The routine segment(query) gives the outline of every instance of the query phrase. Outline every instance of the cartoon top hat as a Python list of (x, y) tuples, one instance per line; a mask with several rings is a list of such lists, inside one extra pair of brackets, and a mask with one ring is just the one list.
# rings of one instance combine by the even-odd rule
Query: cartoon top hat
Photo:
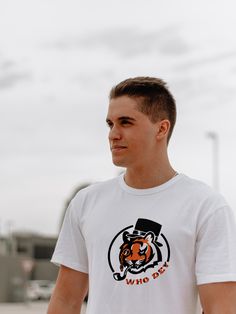
[(132, 234), (126, 234), (126, 237), (129, 238), (134, 238), (139, 236), (143, 236), (148, 232), (153, 232), (156, 237), (155, 238), (155, 242), (159, 247), (163, 246), (163, 244), (159, 243), (157, 240), (160, 233), (160, 231), (162, 227), (162, 225), (150, 220), (142, 218), (139, 218), (136, 223), (135, 227)]

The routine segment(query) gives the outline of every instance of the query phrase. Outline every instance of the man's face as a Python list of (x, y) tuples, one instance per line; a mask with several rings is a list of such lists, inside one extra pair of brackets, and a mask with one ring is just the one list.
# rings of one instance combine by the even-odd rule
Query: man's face
[(156, 137), (158, 125), (158, 123), (152, 123), (148, 117), (148, 116), (137, 110), (137, 104), (136, 100), (127, 96), (122, 96), (117, 98), (111, 99), (108, 110), (107, 119), (107, 123), (110, 129), (109, 134), (109, 140), (113, 163), (118, 166), (129, 168), (136, 168), (145, 166), (155, 158), (157, 143)]

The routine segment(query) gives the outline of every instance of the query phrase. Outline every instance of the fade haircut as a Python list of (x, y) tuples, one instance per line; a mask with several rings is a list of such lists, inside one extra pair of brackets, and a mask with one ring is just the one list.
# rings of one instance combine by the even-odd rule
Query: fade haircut
[(176, 120), (176, 106), (174, 98), (168, 89), (166, 83), (162, 80), (158, 78), (150, 77), (136, 77), (127, 79), (121, 82), (112, 88), (109, 95), (109, 100), (123, 96), (127, 96), (133, 98), (137, 100), (137, 107), (139, 111), (147, 115), (151, 122), (155, 123), (159, 120), (168, 119), (170, 122), (170, 128), (167, 139), (167, 142), (169, 142)]

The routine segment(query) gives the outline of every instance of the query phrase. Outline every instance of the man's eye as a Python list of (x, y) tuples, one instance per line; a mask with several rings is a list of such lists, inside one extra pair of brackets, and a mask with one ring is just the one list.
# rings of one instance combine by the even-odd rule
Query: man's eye
[(107, 122), (107, 126), (110, 128), (112, 128), (113, 124), (111, 122)]
[(121, 123), (123, 125), (127, 124), (131, 124), (130, 121), (126, 120), (122, 120)]

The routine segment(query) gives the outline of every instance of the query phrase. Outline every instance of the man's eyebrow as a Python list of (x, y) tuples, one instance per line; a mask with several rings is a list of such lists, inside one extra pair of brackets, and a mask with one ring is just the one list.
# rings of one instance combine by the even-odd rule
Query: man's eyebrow
[(127, 116), (122, 116), (117, 119), (119, 120), (129, 120), (136, 121), (134, 118)]
[[(119, 121), (124, 120), (136, 121), (136, 119), (128, 116), (122, 116), (118, 118)], [(107, 123), (110, 122), (112, 121), (108, 118), (106, 118), (106, 121)]]

